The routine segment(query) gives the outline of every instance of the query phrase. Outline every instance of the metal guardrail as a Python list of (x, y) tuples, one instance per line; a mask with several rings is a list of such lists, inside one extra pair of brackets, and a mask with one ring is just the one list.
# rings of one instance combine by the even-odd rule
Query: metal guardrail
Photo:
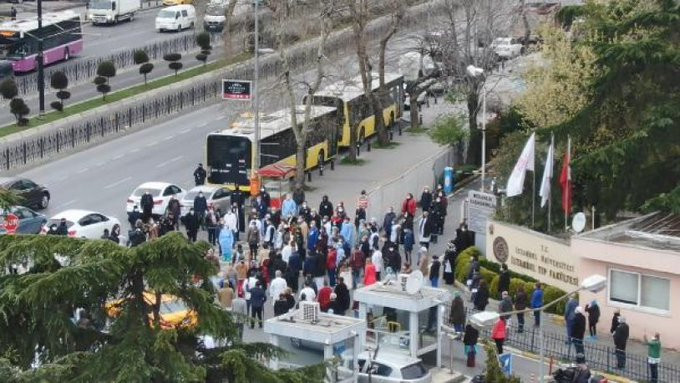
[[(118, 51), (106, 56), (82, 59), (67, 62), (55, 67), (49, 67), (45, 69), (45, 82), (47, 87), (52, 74), (58, 71), (64, 72), (69, 79), (71, 85), (88, 81), (94, 78), (96, 74), (97, 66), (103, 61), (112, 61), (118, 70), (136, 65), (134, 62), (134, 52), (138, 50), (142, 50), (146, 52), (151, 61), (161, 60), (165, 54), (172, 53), (184, 53), (198, 49), (195, 34), (186, 34), (166, 40), (131, 49)], [(38, 87), (37, 78), (37, 73), (32, 73), (15, 77), (15, 81), (21, 94), (25, 95), (32, 92), (37, 92)], [(221, 41), (221, 35), (214, 35), (214, 43)]]
[[(624, 369), (617, 369), (616, 351), (615, 347), (588, 341), (587, 337), (583, 343), (586, 362), (591, 369), (617, 375), (637, 381), (650, 381), (650, 375), (646, 355), (637, 354), (629, 352), (625, 353), (626, 364)], [(538, 329), (533, 327), (533, 316), (529, 314), (524, 316), (526, 321), (523, 333), (517, 333), (517, 321), (514, 315), (511, 321), (510, 335), (505, 341), (505, 345), (524, 351), (536, 354), (540, 352), (540, 338)], [(567, 334), (544, 330), (545, 357), (562, 361), (576, 362), (576, 351), (573, 343), (568, 342)], [(680, 366), (663, 362), (658, 365), (659, 382), (671, 383), (680, 381)], [(450, 303), (445, 306), (443, 322), (449, 324)], [(491, 329), (487, 328), (480, 331), (480, 336), (491, 338)], [(466, 307), (466, 314), (468, 318), (478, 311)]]

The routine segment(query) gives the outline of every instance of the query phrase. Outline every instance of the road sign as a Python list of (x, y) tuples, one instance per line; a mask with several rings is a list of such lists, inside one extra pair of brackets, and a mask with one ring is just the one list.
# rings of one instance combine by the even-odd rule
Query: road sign
[(501, 369), (506, 376), (508, 376), (512, 375), (512, 354), (510, 353), (505, 353), (500, 355), (499, 356), (499, 361)]
[(252, 98), (251, 89), (252, 91), (252, 86), (251, 81), (243, 80), (236, 80), (222, 79), (222, 98), (226, 100), (239, 100), (250, 101)]
[(493, 194), (470, 190), (468, 194), (467, 209), (468, 207), (467, 221), (469, 230), (478, 233), (485, 233), (487, 219), (495, 213), (497, 204), (497, 197)]
[(5, 219), (4, 225), (8, 234), (15, 234), (19, 224), (19, 220), (17, 216), (11, 213), (5, 217)]

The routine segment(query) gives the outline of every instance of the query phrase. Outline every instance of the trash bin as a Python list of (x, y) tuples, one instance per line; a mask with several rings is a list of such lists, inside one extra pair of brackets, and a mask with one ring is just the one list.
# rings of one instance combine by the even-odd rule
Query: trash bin
[(455, 185), (455, 176), (454, 169), (451, 167), (445, 167), (444, 172), (444, 192), (448, 195), (453, 193)]

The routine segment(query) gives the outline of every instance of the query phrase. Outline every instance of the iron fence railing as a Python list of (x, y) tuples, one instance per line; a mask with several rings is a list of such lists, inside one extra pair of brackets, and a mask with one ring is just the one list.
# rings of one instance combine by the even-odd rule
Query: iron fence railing
[[(617, 368), (617, 359), (615, 353), (615, 347), (606, 345), (587, 339), (583, 343), (586, 362), (591, 369), (614, 374), (633, 380), (645, 382), (650, 380), (650, 376), (647, 355), (625, 352), (625, 368), (621, 369)], [(515, 315), (511, 320), (509, 335), (504, 344), (529, 353), (539, 354), (541, 345), (539, 329), (533, 327), (533, 314), (526, 314), (526, 324), (523, 332), (519, 333), (517, 329), (517, 321)], [(566, 333), (561, 333), (544, 329), (544, 350), (546, 358), (552, 358), (558, 361), (576, 363), (576, 350), (573, 342), (569, 342)], [(663, 362), (658, 365), (659, 382), (671, 383), (680, 381), (680, 366)], [(488, 338), (491, 336), (491, 328), (480, 331), (480, 336)], [(447, 306), (444, 315), (444, 322), (447, 324), (451, 306)], [(477, 311), (473, 309), (466, 308), (468, 318)]]

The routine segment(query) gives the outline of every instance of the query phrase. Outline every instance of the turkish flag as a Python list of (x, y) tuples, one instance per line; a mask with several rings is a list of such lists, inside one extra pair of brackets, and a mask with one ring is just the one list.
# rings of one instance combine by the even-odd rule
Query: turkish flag
[(572, 184), (570, 162), (570, 155), (569, 151), (565, 153), (563, 165), (559, 181), (562, 189), (562, 202), (563, 210), (566, 214), (570, 214), (572, 209)]

